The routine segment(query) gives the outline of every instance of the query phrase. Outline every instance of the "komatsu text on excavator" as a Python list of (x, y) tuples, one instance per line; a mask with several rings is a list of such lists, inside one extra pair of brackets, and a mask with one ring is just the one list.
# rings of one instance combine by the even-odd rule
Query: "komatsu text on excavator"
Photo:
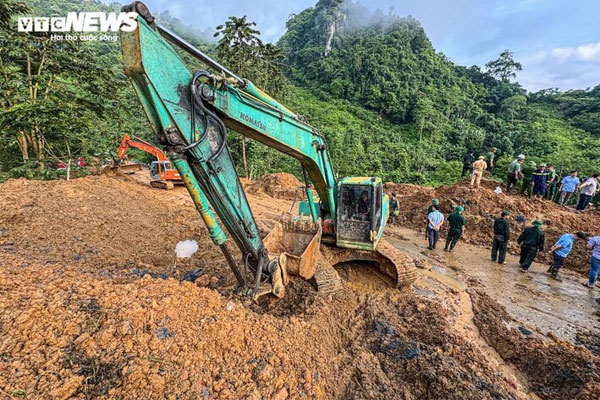
[[(410, 285), (416, 277), (415, 264), (404, 262), (406, 258), (382, 238), (389, 211), (388, 198), (383, 192), (381, 179), (376, 177), (348, 177), (338, 180), (331, 162), (326, 141), (316, 129), (248, 81), (238, 76), (157, 22), (143, 3), (136, 2), (124, 7), (122, 11), (138, 13), (138, 27), (130, 32), (120, 31), (124, 69), (135, 89), (160, 144), (164, 147), (177, 170), (207, 227), (214, 244), (220, 247), (237, 280), (240, 291), (255, 299), (269, 293), (282, 298), (289, 275), (298, 275), (313, 282), (318, 290), (327, 293), (336, 291), (340, 286), (340, 279), (332, 266), (341, 262), (356, 261), (373, 262), (400, 287)], [(298, 215), (281, 222), (263, 239), (257, 226), (226, 143), (228, 128), (297, 159), (304, 174), (306, 201), (300, 202)], [(172, 46), (189, 53), (210, 69), (191, 72)], [(239, 262), (232, 258), (221, 223), (241, 251), (242, 257)]]

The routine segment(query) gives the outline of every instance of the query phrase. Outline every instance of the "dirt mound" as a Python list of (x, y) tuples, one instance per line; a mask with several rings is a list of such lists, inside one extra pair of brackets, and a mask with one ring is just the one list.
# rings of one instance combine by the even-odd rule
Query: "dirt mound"
[[(31, 261), (56, 263), (62, 265), (74, 263), (91, 272), (101, 271), (106, 274), (127, 272), (146, 264), (155, 272), (170, 275), (186, 272), (174, 270), (175, 258), (174, 247), (179, 240), (194, 239), (200, 243), (205, 254), (220, 259), (209, 238), (202, 222), (183, 188), (177, 188), (173, 193), (146, 187), (126, 177), (111, 177), (102, 175), (83, 178), (70, 181), (43, 181), (11, 180), (3, 184), (0, 199), (0, 249), (9, 253), (19, 255)], [(190, 269), (208, 266), (206, 259), (195, 256), (187, 264)]]
[(273, 173), (249, 182), (245, 187), (248, 192), (256, 195), (265, 194), (275, 198), (281, 199), (292, 200), (296, 199), (300, 200), (305, 198), (305, 194), (302, 189), (303, 185), (294, 175), (287, 173)]
[[(467, 219), (466, 235), (462, 238), (470, 243), (489, 246), (493, 238), (493, 221), (504, 209), (512, 213), (511, 226), (511, 239), (508, 250), (518, 252), (516, 239), (523, 229), (538, 217), (545, 223), (546, 243), (548, 250), (562, 234), (569, 232), (584, 231), (590, 234), (598, 234), (600, 227), (600, 214), (595, 210), (584, 215), (577, 214), (550, 201), (538, 202), (519, 195), (495, 194), (493, 189), (497, 186), (496, 182), (485, 180), (481, 188), (471, 189), (467, 183), (461, 183), (451, 186), (446, 186), (435, 189), (425, 187), (419, 192), (413, 185), (397, 184), (386, 184), (386, 192), (395, 191), (399, 197), (401, 214), (398, 220), (401, 225), (425, 230), (428, 208), (433, 198), (439, 199), (442, 212), (447, 215), (452, 212), (455, 206), (462, 205), (465, 209), (464, 215)], [(585, 274), (589, 269), (589, 255), (583, 242), (577, 242), (567, 260), (565, 266)], [(546, 251), (537, 256), (549, 261), (551, 257)], [(442, 227), (442, 234), (447, 231), (447, 223)]]

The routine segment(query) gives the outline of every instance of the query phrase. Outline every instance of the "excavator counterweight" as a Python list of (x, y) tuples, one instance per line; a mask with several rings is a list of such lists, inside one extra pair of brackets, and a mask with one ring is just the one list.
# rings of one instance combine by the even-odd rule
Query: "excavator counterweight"
[[(214, 243), (220, 247), (241, 288), (253, 299), (268, 292), (282, 298), (290, 274), (298, 275), (315, 283), (320, 291), (331, 293), (340, 288), (340, 280), (333, 267), (337, 262), (366, 261), (375, 263), (400, 286), (410, 285), (416, 277), (414, 266), (382, 238), (389, 211), (389, 198), (383, 192), (381, 179), (374, 177), (350, 177), (338, 179), (332, 165), (326, 140), (316, 129), (248, 81), (241, 78), (157, 22), (142, 2), (134, 2), (122, 10), (138, 13), (137, 28), (131, 32), (121, 31), (122, 57), (125, 71), (137, 94), (159, 143), (163, 146), (176, 167), (208, 228)], [(227, 128), (299, 160), (304, 176), (306, 201), (300, 202), (298, 214), (280, 222), (264, 240), (259, 231), (227, 145)], [(192, 74), (173, 47), (190, 54), (215, 72), (203, 69)], [(225, 230), (243, 255), (240, 262), (235, 261), (228, 250)], [(219, 216), (220, 223), (214, 217), (213, 212)]]

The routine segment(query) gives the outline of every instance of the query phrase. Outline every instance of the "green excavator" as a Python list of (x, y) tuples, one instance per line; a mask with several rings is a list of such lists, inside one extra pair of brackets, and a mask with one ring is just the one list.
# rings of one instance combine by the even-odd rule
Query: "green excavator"
[[(267, 293), (282, 298), (290, 275), (298, 275), (312, 282), (319, 291), (330, 294), (341, 288), (340, 279), (333, 266), (339, 263), (355, 261), (376, 263), (380, 271), (392, 278), (397, 287), (409, 286), (416, 278), (414, 263), (382, 238), (389, 211), (389, 198), (383, 193), (382, 180), (376, 177), (350, 177), (338, 179), (331, 163), (326, 139), (302, 118), (286, 108), (248, 81), (238, 76), (157, 22), (142, 1), (123, 6), (123, 12), (137, 12), (137, 26), (132, 32), (121, 31), (122, 58), (125, 72), (132, 83), (159, 143), (163, 146), (180, 175), (215, 244), (219, 247), (236, 278), (241, 292), (255, 299)], [(279, 222), (265, 238), (261, 236), (226, 143), (228, 128), (297, 159), (300, 163), (304, 175), (306, 200), (299, 203), (298, 214)], [(173, 46), (191, 55), (211, 70), (190, 71)], [(241, 261), (235, 261), (227, 245), (226, 236), (223, 225), (241, 252)]]

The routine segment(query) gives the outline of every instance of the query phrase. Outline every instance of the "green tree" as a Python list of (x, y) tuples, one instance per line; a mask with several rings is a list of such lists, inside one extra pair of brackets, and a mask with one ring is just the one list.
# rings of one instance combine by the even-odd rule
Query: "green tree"
[(488, 73), (492, 76), (496, 77), (504, 82), (508, 82), (512, 78), (516, 78), (516, 73), (522, 70), (522, 65), (518, 62), (514, 61), (513, 56), (514, 54), (507, 49), (503, 51), (500, 55), (498, 59), (489, 62), (485, 64)]

